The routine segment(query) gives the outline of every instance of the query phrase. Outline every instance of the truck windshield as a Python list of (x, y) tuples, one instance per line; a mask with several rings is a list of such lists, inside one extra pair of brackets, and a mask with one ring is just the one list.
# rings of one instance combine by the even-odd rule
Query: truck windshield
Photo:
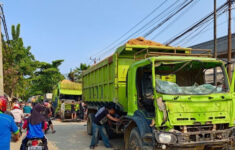
[(79, 95), (67, 95), (61, 94), (60, 97), (61, 100), (71, 100), (78, 101), (79, 97)]
[(205, 95), (215, 93), (222, 93), (228, 91), (228, 83), (227, 78), (224, 72), (224, 68), (222, 64), (223, 63), (215, 62), (190, 61), (184, 62), (157, 62), (155, 65), (155, 70), (156, 88), (157, 92), (165, 94), (176, 95)]

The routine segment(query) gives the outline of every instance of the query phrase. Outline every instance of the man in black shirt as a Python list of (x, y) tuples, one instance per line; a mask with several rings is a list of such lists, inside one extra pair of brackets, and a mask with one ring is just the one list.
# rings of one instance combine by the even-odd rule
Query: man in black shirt
[(54, 130), (54, 127), (51, 120), (52, 112), (50, 104), (48, 102), (44, 102), (44, 108), (43, 115), (45, 119), (48, 123), (48, 127), (46, 131), (45, 132), (46, 134), (49, 129), (50, 127), (53, 134), (54, 132), (55, 134), (56, 130)]
[(100, 136), (101, 136), (105, 146), (108, 148), (111, 148), (111, 146), (109, 142), (108, 136), (105, 128), (104, 125), (107, 121), (109, 119), (116, 122), (121, 121), (117, 118), (112, 117), (113, 114), (115, 114), (115, 107), (114, 105), (110, 105), (110, 106), (106, 108), (107, 107), (101, 107), (97, 112), (95, 115), (92, 125), (92, 138), (90, 146), (90, 149), (94, 149), (94, 148), (98, 143), (98, 136), (100, 132)]
[(78, 117), (76, 117), (75, 105), (74, 101), (72, 101), (71, 108), (71, 119), (74, 120)]

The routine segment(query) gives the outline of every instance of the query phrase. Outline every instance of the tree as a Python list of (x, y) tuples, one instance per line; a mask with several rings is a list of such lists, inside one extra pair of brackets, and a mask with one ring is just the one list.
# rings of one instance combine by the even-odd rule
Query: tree
[(90, 66), (84, 63), (81, 63), (79, 67), (76, 67), (73, 71), (72, 69), (68, 75), (68, 78), (72, 81), (80, 83), (82, 82), (82, 73), (83, 71), (88, 69)]
[(23, 40), (20, 36), (20, 23), (15, 28), (14, 24), (11, 29), (12, 36), (12, 40), (6, 41), (2, 37), (3, 49), (3, 63), (4, 85), (5, 93), (12, 97), (16, 97), (27, 100), (31, 96), (38, 95), (42, 95), (49, 92), (52, 92), (53, 88), (60, 80), (64, 79), (64, 77), (59, 71), (58, 67), (62, 64), (63, 60), (56, 60), (51, 63), (42, 62), (35, 60), (34, 56), (31, 52), (31, 47), (29, 46), (26, 47), (23, 42)]
[(60, 72), (58, 68), (61, 64), (62, 64), (63, 60), (56, 60), (51, 63), (42, 62), (38, 62), (38, 68), (36, 72), (34, 73), (35, 75), (33, 79), (32, 80), (32, 86), (31, 93), (33, 93), (33, 95), (41, 95), (47, 93), (51, 93), (53, 90), (54, 86), (58, 84), (58, 82), (64, 79), (64, 77)]
[(68, 75), (69, 80), (73, 82), (75, 82), (75, 74), (73, 70), (71, 69)]
[[(20, 36), (20, 24), (18, 24), (15, 28), (14, 24), (11, 29), (12, 35), (12, 40), (8, 41), (4, 41), (3, 37), (3, 66), (4, 81), (4, 85), (5, 93), (9, 95), (10, 97), (17, 96), (24, 96), (25, 92), (25, 90), (27, 90), (29, 82), (30, 82), (30, 76), (32, 75), (36, 68), (35, 63), (35, 59), (31, 52), (30, 53), (31, 48), (30, 46), (26, 47), (24, 45), (23, 40)], [(9, 43), (8, 45), (5, 43)]]

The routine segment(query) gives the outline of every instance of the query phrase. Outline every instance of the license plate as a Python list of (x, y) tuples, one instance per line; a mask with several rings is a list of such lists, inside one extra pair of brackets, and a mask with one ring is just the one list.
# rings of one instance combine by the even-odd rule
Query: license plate
[(29, 149), (27, 150), (43, 150), (43, 147), (41, 146), (32, 146), (27, 148)]

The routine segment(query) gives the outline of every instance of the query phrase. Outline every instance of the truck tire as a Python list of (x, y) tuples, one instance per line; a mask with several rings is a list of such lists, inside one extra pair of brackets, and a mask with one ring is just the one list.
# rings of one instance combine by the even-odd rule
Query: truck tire
[(136, 127), (131, 130), (129, 141), (128, 144), (128, 150), (143, 150), (143, 144), (139, 131), (137, 127)]
[(87, 133), (88, 135), (92, 135), (92, 123), (94, 116), (94, 114), (93, 113), (89, 113), (87, 120)]

